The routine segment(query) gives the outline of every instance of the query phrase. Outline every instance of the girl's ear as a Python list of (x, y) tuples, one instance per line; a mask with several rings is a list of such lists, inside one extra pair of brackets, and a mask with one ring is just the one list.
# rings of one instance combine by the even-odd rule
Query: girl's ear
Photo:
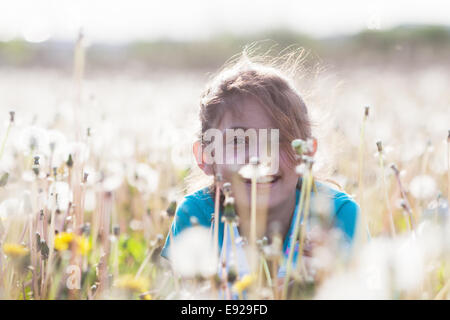
[(307, 154), (310, 156), (314, 156), (317, 150), (318, 144), (317, 139), (315, 137), (311, 137), (312, 141), (312, 145), (313, 149), (310, 153)]
[(193, 147), (193, 153), (196, 160), (198, 166), (205, 174), (209, 175), (213, 175), (213, 169), (211, 165), (205, 162), (203, 150), (201, 145), (201, 141), (198, 140), (194, 142)]

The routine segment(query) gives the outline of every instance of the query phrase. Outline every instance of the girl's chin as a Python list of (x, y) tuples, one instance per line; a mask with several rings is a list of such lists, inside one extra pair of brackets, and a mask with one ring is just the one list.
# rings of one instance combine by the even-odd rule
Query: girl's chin
[[(278, 190), (279, 181), (272, 183), (257, 184), (256, 200), (259, 205), (265, 205), (271, 207), (276, 205), (277, 199), (277, 188)], [(245, 200), (241, 199), (248, 202), (249, 207), (251, 203), (251, 183), (244, 183), (246, 192), (245, 196)]]

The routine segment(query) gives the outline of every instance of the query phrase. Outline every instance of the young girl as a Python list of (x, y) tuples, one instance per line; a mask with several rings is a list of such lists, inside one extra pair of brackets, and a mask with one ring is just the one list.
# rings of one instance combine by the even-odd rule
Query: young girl
[[(194, 145), (194, 153), (199, 167), (205, 174), (213, 177), (220, 173), (222, 180), (220, 185), (230, 181), (239, 219), (239, 227), (234, 230), (248, 239), (251, 186), (248, 179), (236, 178), (236, 172), (245, 164), (237, 165), (218, 163), (206, 163), (202, 135), (210, 129), (214, 128), (224, 132), (228, 129), (275, 129), (279, 129), (279, 169), (257, 185), (257, 218), (264, 216), (265, 228), (258, 235), (259, 239), (266, 235), (270, 238), (275, 225), (283, 240), (283, 252), (287, 258), (290, 248), (290, 238), (294, 229), (295, 215), (301, 192), (301, 176), (295, 171), (298, 163), (290, 143), (295, 139), (307, 140), (312, 138), (310, 120), (307, 108), (299, 93), (294, 87), (291, 80), (287, 78), (277, 69), (252, 62), (245, 57), (232, 66), (221, 71), (208, 86), (201, 99), (200, 110), (201, 133), (200, 138)], [(170, 238), (175, 237), (186, 228), (192, 225), (193, 219), (202, 226), (210, 228), (214, 223), (212, 216), (215, 210), (215, 190), (214, 184), (184, 197), (177, 209), (171, 229), (172, 236), (168, 236), (161, 256), (169, 257)], [(342, 233), (350, 244), (354, 236), (359, 206), (346, 194), (315, 180), (312, 194), (325, 194), (321, 201), (330, 200), (329, 218)], [(224, 236), (224, 224), (220, 218), (218, 246), (221, 250)], [(308, 153), (311, 158), (316, 151), (317, 144)], [(240, 141), (228, 141), (224, 138), (224, 145)], [(246, 163), (252, 155), (246, 152)], [(220, 216), (223, 210), (221, 197)], [(283, 265), (278, 275), (283, 275)]]

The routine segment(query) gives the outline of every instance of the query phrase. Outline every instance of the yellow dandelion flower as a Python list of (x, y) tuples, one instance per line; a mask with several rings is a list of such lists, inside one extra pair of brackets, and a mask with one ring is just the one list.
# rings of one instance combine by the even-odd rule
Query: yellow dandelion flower
[(3, 252), (8, 256), (14, 258), (26, 256), (29, 252), (29, 249), (24, 246), (19, 244), (9, 243), (5, 243), (3, 246)]
[(54, 244), (55, 249), (59, 251), (64, 251), (68, 249), (69, 248), (69, 244), (73, 241), (74, 237), (74, 233), (62, 232), (55, 237)]
[(77, 246), (77, 253), (81, 255), (87, 255), (91, 248), (91, 244), (87, 238), (83, 236), (77, 236), (75, 239)]
[(147, 291), (149, 286), (149, 280), (146, 278), (140, 277), (136, 278), (132, 275), (131, 274), (127, 274), (122, 276), (121, 276), (114, 282), (114, 286), (118, 288), (136, 292), (141, 293)]
[(147, 292), (147, 294), (143, 294), (140, 296), (141, 300), (151, 300), (153, 299), (150, 293), (149, 295)]
[(233, 288), (236, 292), (241, 293), (251, 285), (256, 279), (256, 275), (254, 274), (247, 274), (239, 280), (234, 283)]

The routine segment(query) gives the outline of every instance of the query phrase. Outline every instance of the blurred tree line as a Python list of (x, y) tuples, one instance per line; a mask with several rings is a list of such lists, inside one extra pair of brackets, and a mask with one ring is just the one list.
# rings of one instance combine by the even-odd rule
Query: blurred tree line
[[(93, 69), (136, 68), (141, 70), (164, 69), (209, 69), (219, 67), (228, 59), (242, 50), (245, 45), (259, 40), (262, 47), (272, 48), (272, 53), (276, 53), (289, 46), (303, 47), (320, 60), (341, 65), (352, 64), (388, 64), (403, 65), (407, 67), (433, 63), (447, 63), (450, 50), (450, 27), (445, 26), (411, 25), (403, 25), (387, 30), (366, 30), (356, 34), (319, 38), (313, 38), (304, 34), (287, 30), (272, 30), (251, 34), (240, 35), (232, 34), (220, 34), (206, 40), (186, 41), (160, 40), (147, 42), (143, 41), (117, 45), (94, 43), (87, 48), (88, 66)], [(38, 66), (70, 69), (74, 43), (68, 42), (49, 41), (41, 43), (29, 43), (19, 39), (0, 43), (0, 66), (23, 67)]]

